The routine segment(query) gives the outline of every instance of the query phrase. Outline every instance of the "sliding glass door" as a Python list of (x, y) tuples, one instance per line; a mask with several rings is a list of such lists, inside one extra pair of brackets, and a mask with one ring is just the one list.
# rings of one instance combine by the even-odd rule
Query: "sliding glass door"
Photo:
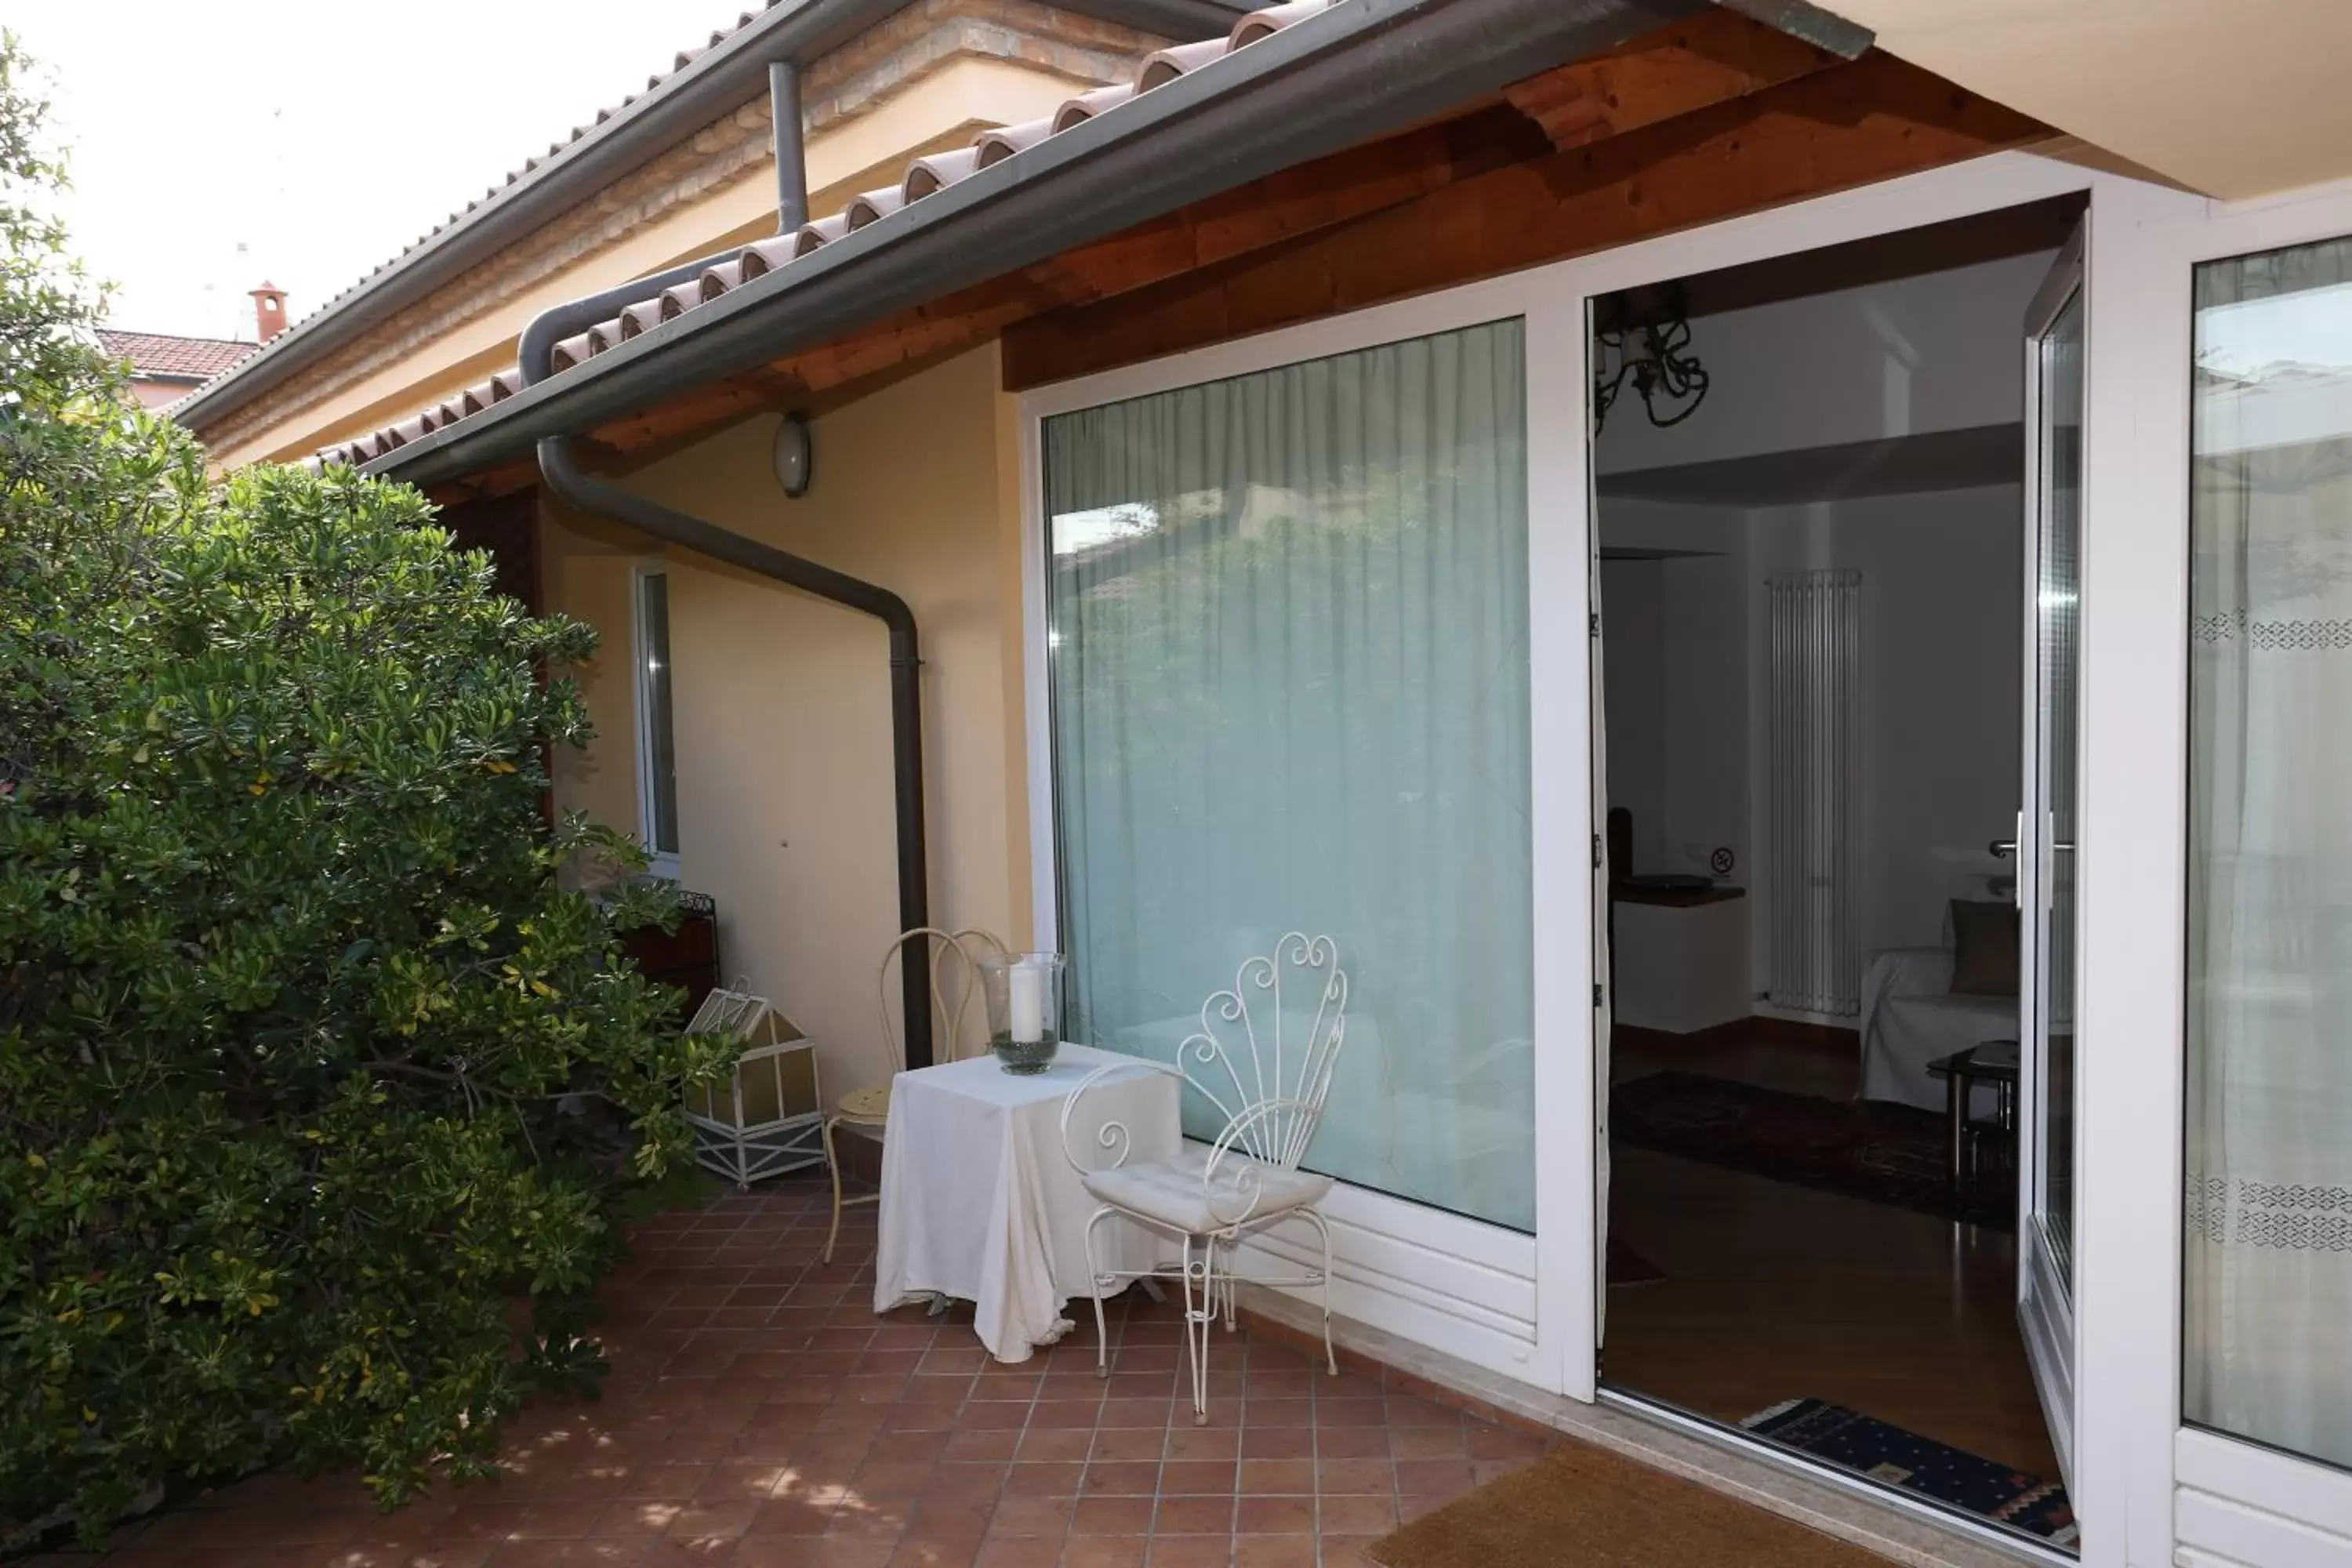
[[(1165, 1058), (1197, 1024), (1202, 999), (1289, 930), (1332, 936), (1351, 979), (1347, 1053), (1306, 1164), (1354, 1184), (1527, 1232), (1535, 1223), (1526, 363), (1522, 322), (1512, 319), (1078, 409), (1043, 421), (1052, 751), (1059, 909), (1077, 1033), (1105, 1047)], [(1189, 1108), (1187, 1131), (1213, 1138), (1220, 1123), (1205, 1103)]]
[(2329, 1464), (2352, 1468), (2352, 238), (2210, 262), (2196, 269), (2192, 455), (2183, 1414), (2189, 1422)]

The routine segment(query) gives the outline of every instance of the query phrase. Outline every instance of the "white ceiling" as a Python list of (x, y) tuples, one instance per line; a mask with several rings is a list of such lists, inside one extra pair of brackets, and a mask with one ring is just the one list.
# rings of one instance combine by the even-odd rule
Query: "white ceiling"
[(1828, 8), (1874, 31), (1880, 47), (2200, 192), (2234, 199), (2352, 174), (2352, 96), (2344, 79), (2352, 58), (2352, 0), (1827, 0)]

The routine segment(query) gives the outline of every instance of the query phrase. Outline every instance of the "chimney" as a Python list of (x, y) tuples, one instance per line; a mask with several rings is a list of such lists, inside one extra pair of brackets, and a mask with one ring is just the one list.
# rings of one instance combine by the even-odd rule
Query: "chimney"
[(265, 345), (287, 329), (288, 323), (285, 303), (285, 291), (266, 281), (248, 292), (254, 301), (257, 341)]

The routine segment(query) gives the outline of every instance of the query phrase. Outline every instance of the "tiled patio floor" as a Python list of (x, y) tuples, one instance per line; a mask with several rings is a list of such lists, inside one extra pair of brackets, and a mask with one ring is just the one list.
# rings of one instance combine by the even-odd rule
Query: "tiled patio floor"
[(510, 1429), (511, 1472), (497, 1482), (452, 1487), (389, 1517), (372, 1509), (356, 1481), (258, 1477), (155, 1521), (106, 1560), (109, 1568), (464, 1568), (589, 1563), (850, 1568), (1266, 1568), (1370, 1563), (1360, 1550), (1396, 1526), (1538, 1455), (1540, 1441), (1350, 1373), (1324, 1376), (1299, 1350), (1243, 1333), (1215, 1336), (1211, 1424), (1196, 1428), (1178, 1391), (1182, 1354), (1174, 1308), (1131, 1297), (1115, 1309), (1113, 1375), (1097, 1378), (1092, 1323), (1018, 1367), (989, 1362), (962, 1313), (936, 1321), (911, 1308), (877, 1319), (870, 1310), (874, 1208), (853, 1208), (834, 1267), (818, 1262), (829, 1208), (821, 1182), (793, 1178), (642, 1226), (633, 1258), (606, 1286), (611, 1375), (601, 1401), (534, 1405)]

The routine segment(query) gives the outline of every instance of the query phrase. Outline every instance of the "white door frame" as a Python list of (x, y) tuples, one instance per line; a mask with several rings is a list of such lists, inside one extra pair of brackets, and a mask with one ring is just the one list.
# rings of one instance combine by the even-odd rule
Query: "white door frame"
[[(2165, 1204), (2148, 1204), (2136, 1220), (2142, 1234), (2161, 1226), (2174, 1283), (2164, 1360), (2166, 1405), (2158, 1422), (2153, 1404), (2133, 1435), (2138, 1445), (2168, 1449), (2179, 1487), (2168, 1524), (2173, 1551), (2132, 1563), (2178, 1563), (2185, 1568), (2231, 1568), (2235, 1563), (2352, 1566), (2352, 1472), (2181, 1423), (2179, 1370), (2182, 1344), (2178, 1306), (2182, 1216), (2179, 1144), (2183, 1131), (2179, 1088), (2185, 1067), (2183, 984), (2176, 982), (2164, 992), (2176, 1164)], [(2352, 235), (2352, 181), (2340, 181), (2249, 201), (2151, 212), (2140, 240), (2156, 259), (2145, 351), (2171, 368), (2143, 402), (2142, 461), (2164, 482), (2149, 522), (2160, 525), (2172, 560), (2189, 560), (2188, 499), (2191, 426), (2192, 276), (2196, 264)], [(2169, 845), (2186, 846), (2188, 597), (2185, 565), (2175, 601), (2163, 607), (2173, 651), (2164, 672), (2173, 692), (2161, 753), (2170, 762), (2161, 825), (2151, 809), (2147, 831), (2162, 826)], [(2183, 847), (2139, 877), (2143, 897), (2162, 898), (2172, 935), (2168, 956), (2181, 952), (2186, 931), (2186, 852)], [(2147, 735), (2144, 766), (2160, 760), (2157, 736)], [(2152, 996), (2146, 1027), (2158, 1023)], [(2135, 1243), (2153, 1247), (2155, 1236), (2141, 1234)], [(2153, 884), (2158, 868), (2170, 879), (2160, 888)], [(2132, 887), (2117, 886), (2114, 897), (2131, 897)]]
[[(2157, 436), (2168, 418), (2184, 434), (2189, 381), (2187, 282), (2151, 230), (2189, 230), (2210, 208), (2204, 198), (2029, 154), (2011, 153), (1566, 261), (1544, 270), (1576, 304), (1620, 289), (1854, 240), (2068, 193), (2089, 192), (2080, 806), (2077, 884), (2084, 941), (2078, 953), (2074, 1497), (2088, 1564), (2155, 1566), (2171, 1562), (2172, 1432), (2178, 1426), (2181, 798), (2185, 763), (2186, 456), (2169, 462)], [(1545, 452), (1570, 471), (1560, 489), (1581, 496), (1588, 459), (1582, 442), (1563, 442)], [(1539, 1235), (1547, 1260), (1562, 1245)]]
[(2046, 519), (2041, 424), (2043, 386), (2040, 347), (2069, 300), (2083, 297), (2087, 328), (2086, 216), (2063, 248), (2021, 322), (2024, 446), (2021, 636), (2021, 778), (2012, 862), (2020, 918), (2020, 1076), (2017, 1123), (2017, 1300), (2019, 1325), (2062, 1474), (2072, 1476), (2074, 1422), (2074, 1318), (2072, 1291), (2036, 1215), (2045, 1161), (2048, 1019), (2042, 992), (2047, 952), (2042, 921), (2056, 865), (2047, 799), (2049, 736), (2045, 729), (2042, 594)]
[[(1026, 710), (1034, 910), (1041, 941), (1056, 927), (1039, 424), (1054, 413), (1509, 315), (1527, 321), (1531, 633), (1538, 1233), (1532, 1239), (1343, 1188), (1360, 1258), (1340, 1229), (1341, 1311), (1544, 1389), (1586, 1401), (1595, 1397), (1597, 1176), (1590, 737), (1590, 469), (1586, 441), (1586, 311), (1591, 300), (1628, 287), (1856, 240), (2070, 193), (2091, 194), (2084, 538), (2078, 967), (2074, 1487), (2088, 1564), (2155, 1568), (2172, 1563), (2175, 1434), (2179, 1431), (2180, 1098), (2187, 569), (2188, 260), (2213, 208), (2203, 197), (2014, 152), (1799, 203), (1463, 287), (1034, 390), (1021, 398)], [(1454, 1300), (1433, 1302), (1422, 1270), (1433, 1259), (1465, 1282), (1448, 1293), (1490, 1289), (1501, 1309), (1471, 1324)]]

